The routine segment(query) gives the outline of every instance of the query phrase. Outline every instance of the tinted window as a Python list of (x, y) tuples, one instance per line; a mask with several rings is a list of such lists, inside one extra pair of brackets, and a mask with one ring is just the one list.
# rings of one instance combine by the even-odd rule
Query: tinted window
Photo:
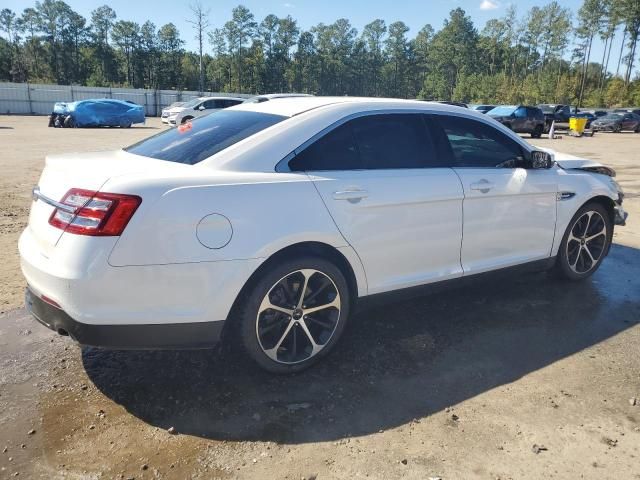
[(350, 123), (349, 122), (332, 130), (298, 154), (289, 162), (290, 171), (331, 170), (346, 170), (359, 169), (363, 168), (355, 142)]
[(434, 121), (442, 127), (448, 139), (454, 162), (453, 166), (462, 167), (513, 167), (516, 161), (523, 153), (519, 144), (494, 128), (484, 123), (474, 120), (459, 117), (440, 115), (433, 115)]
[(427, 157), (433, 157), (433, 149), (430, 141), (421, 115), (415, 114), (392, 114), (388, 115), (376, 115), (359, 118), (352, 121), (353, 132), (357, 143), (364, 167), (370, 169), (421, 168), (427, 166)]
[(220, 110), (191, 122), (163, 132), (128, 147), (124, 150), (134, 154), (180, 163), (195, 164), (254, 134), (275, 124), (287, 117), (255, 112)]
[(526, 118), (527, 114), (527, 111), (525, 107), (519, 107), (514, 113), (515, 117), (520, 118)]
[(433, 146), (421, 115), (417, 114), (388, 114), (384, 115), (370, 115), (354, 119), (337, 128), (304, 150), (289, 163), (291, 170), (344, 170), (360, 168), (371, 169), (423, 168), (427, 166), (435, 166), (435, 158)]

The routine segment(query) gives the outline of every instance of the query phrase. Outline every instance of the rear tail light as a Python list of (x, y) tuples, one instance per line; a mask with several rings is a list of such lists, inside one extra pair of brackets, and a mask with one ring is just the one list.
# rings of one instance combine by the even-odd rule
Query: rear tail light
[(93, 236), (120, 236), (142, 200), (137, 196), (89, 191), (81, 189), (70, 189), (61, 200), (62, 204), (75, 208), (75, 212), (71, 212), (57, 208), (53, 212), (49, 220), (49, 224), (70, 233)]

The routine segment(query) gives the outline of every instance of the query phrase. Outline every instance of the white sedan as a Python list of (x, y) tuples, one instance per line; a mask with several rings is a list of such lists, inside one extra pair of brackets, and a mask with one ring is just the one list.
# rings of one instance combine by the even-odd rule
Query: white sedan
[(263, 368), (273, 372), (293, 372), (309, 366), (328, 353), (340, 338), (356, 302), (377, 294), (515, 267), (552, 268), (567, 279), (580, 280), (594, 273), (608, 253), (615, 224), (624, 224), (623, 195), (609, 168), (593, 162), (537, 149), (487, 116), (454, 106), (414, 101), (376, 99), (304, 97), (261, 103), (248, 103), (222, 110), (115, 152), (49, 156), (33, 197), (30, 220), (18, 243), (27, 287), (27, 305), (42, 324), (83, 344), (116, 348), (208, 348), (221, 338), (238, 345)]

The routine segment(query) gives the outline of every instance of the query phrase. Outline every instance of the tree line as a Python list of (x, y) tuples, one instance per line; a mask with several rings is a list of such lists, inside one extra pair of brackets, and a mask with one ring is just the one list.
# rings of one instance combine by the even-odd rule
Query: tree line
[[(640, 0), (586, 0), (576, 13), (556, 1), (534, 7), (520, 16), (512, 5), (501, 18), (490, 19), (480, 31), (461, 7), (453, 10), (438, 31), (428, 23), (410, 38), (408, 25), (401, 21), (372, 20), (360, 32), (344, 17), (330, 24), (319, 23), (308, 30), (301, 29), (294, 18), (268, 15), (260, 21), (242, 4), (232, 10), (231, 17), (222, 27), (210, 30), (210, 12), (196, 3), (187, 14), (199, 47), (197, 52), (188, 51), (177, 27), (172, 22), (158, 27), (149, 20), (142, 24), (120, 18), (107, 4), (94, 10), (87, 20), (62, 0), (43, 0), (19, 13), (5, 8), (0, 13), (0, 81), (48, 83), (248, 93), (293, 91), (321, 95), (352, 95), (449, 100), (479, 103), (526, 103), (555, 102), (593, 106), (640, 105), (640, 78), (634, 77), (640, 36)], [(595, 58), (592, 53), (598, 41), (603, 47), (601, 58)], [(620, 50), (612, 48), (616, 39), (621, 45)]]

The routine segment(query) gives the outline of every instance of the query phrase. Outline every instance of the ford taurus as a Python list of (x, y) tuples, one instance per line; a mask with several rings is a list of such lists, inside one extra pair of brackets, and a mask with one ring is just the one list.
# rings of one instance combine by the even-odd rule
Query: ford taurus
[(623, 196), (611, 169), (597, 163), (532, 147), (515, 133), (479, 112), (436, 103), (377, 99), (302, 97), (259, 103), (247, 103), (213, 113), (115, 152), (49, 156), (33, 197), (29, 222), (19, 241), (22, 269), (27, 281), (27, 305), (38, 321), (82, 344), (115, 348), (208, 348), (222, 338), (238, 346), (260, 366), (272, 372), (293, 372), (309, 366), (330, 352), (339, 339), (358, 300), (378, 294), (530, 264), (552, 269), (568, 280), (582, 280), (595, 273), (610, 249), (614, 224), (624, 224)]

